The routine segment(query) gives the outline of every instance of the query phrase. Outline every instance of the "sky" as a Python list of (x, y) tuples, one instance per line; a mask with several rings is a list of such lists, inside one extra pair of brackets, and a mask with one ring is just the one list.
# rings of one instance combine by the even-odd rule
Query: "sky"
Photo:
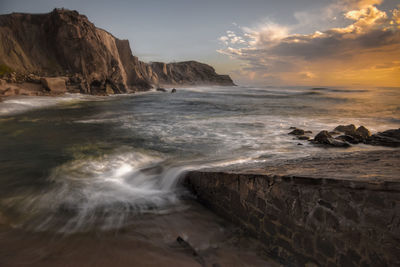
[(237, 84), (268, 86), (274, 85), (307, 86), (391, 86), (400, 87), (400, 0), (204, 0), (149, 0), (145, 1), (111, 0), (0, 0), (0, 13), (5, 14), (13, 12), (46, 13), (57, 7), (72, 9), (84, 14), (98, 27), (105, 29), (120, 39), (128, 39), (134, 54), (144, 61), (162, 61), (167, 62), (189, 60), (197, 60), (214, 66), (219, 73), (231, 75)]

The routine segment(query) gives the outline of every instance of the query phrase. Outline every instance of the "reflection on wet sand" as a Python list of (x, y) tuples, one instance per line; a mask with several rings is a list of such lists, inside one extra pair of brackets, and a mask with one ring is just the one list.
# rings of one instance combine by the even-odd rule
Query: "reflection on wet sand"
[[(177, 212), (161, 215), (139, 215), (131, 221), (130, 225), (114, 231), (93, 231), (84, 233), (64, 235), (45, 232), (27, 232), (4, 225), (0, 225), (0, 260), (1, 266), (22, 266), (26, 265), (42, 267), (47, 266), (222, 266), (279, 266), (275, 262), (267, 258), (262, 252), (262, 248), (258, 242), (253, 239), (247, 237), (238, 229), (191, 200), (185, 200), (185, 204), (188, 208), (183, 212)], [(176, 241), (180, 237), (184, 242)]]

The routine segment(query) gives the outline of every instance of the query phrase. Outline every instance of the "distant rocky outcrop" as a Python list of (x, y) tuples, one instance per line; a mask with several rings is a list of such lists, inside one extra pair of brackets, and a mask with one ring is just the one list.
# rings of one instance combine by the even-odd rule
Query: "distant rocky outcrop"
[(166, 85), (225, 85), (230, 86), (235, 85), (231, 79), (228, 75), (219, 75), (216, 73), (214, 68), (208, 65), (194, 61), (184, 61), (186, 62), (168, 63), (168, 64), (160, 62), (152, 62), (151, 65), (153, 72), (157, 74), (159, 84)]
[[(98, 28), (84, 16), (75, 11), (60, 9), (55, 9), (51, 12), (46, 14), (32, 14), (14, 13), (6, 15), (0, 15), (0, 77), (15, 87), (23, 83), (32, 83), (32, 75), (40, 81), (42, 77), (66, 77), (65, 84), (68, 91), (96, 94), (125, 93), (143, 90), (148, 90), (161, 84), (196, 85), (200, 84), (233, 85), (232, 81), (228, 75), (217, 75), (211, 66), (193, 61), (166, 64), (158, 62), (149, 64), (141, 61), (133, 55), (128, 40), (119, 40), (105, 30)], [(49, 89), (45, 87), (37, 92), (45, 93)], [(0, 91), (7, 89), (2, 85)]]
[[(361, 143), (371, 145), (379, 146), (396, 147), (400, 147), (400, 129), (392, 129), (381, 132), (376, 133), (371, 135), (371, 133), (366, 127), (362, 126), (357, 127), (353, 124), (348, 125), (341, 125), (337, 126), (334, 130), (329, 132), (325, 130), (321, 131), (312, 139), (308, 136), (304, 134), (313, 132), (307, 131), (294, 127), (289, 127), (292, 131), (287, 134), (296, 136), (298, 140), (308, 140), (312, 143), (317, 145), (321, 145), (333, 147), (347, 147), (352, 146), (349, 144), (359, 144)], [(341, 136), (340, 133), (345, 133)]]

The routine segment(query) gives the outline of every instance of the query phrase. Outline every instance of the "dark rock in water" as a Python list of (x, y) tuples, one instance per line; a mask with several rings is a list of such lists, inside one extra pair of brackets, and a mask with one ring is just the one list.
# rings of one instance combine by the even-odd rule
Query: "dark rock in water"
[(157, 88), (156, 91), (165, 92), (166, 92), (168, 91), (164, 88)]
[(356, 133), (364, 139), (364, 140), (371, 136), (371, 134), (369, 130), (365, 127), (363, 126), (361, 126), (356, 129)]
[(177, 91), (174, 87), (171, 91), (171, 93), (176, 93)]
[(297, 128), (295, 129), (289, 133), (287, 134), (296, 135), (304, 135), (305, 133), (306, 132), (302, 129), (299, 129)]
[(328, 131), (320, 131), (322, 132), (318, 133), (312, 141), (313, 143), (327, 145), (335, 147), (348, 147), (351, 145), (346, 142), (334, 139), (329, 133)]
[(341, 135), (337, 137), (334, 139), (343, 141), (353, 144), (357, 144), (359, 143), (358, 139), (357, 139), (350, 135)]
[(296, 137), (300, 140), (308, 140), (311, 138), (309, 136), (301, 135)]
[(365, 137), (364, 139), (363, 136), (358, 133), (354, 131), (354, 132), (349, 131), (344, 133), (346, 134), (344, 135), (351, 136), (353, 138), (358, 142), (363, 142), (365, 141)]
[(334, 130), (336, 131), (345, 133), (346, 132), (355, 132), (356, 130), (356, 128), (354, 124), (349, 124), (351, 125), (341, 125), (337, 126)]
[(319, 132), (314, 138), (314, 141), (322, 144), (329, 144), (329, 138), (333, 138), (332, 137), (329, 133), (330, 132), (324, 131)]
[(382, 146), (395, 147), (400, 147), (400, 128), (398, 129), (392, 129), (374, 134), (366, 139), (366, 143), (372, 145)]
[(337, 131), (330, 131), (329, 134), (333, 136), (334, 135), (338, 135), (341, 133)]
[(297, 145), (304, 145), (302, 143), (298, 143)]
[(361, 126), (355, 130), (353, 130), (352, 126), (351, 128), (345, 131), (345, 135), (353, 137), (353, 139), (357, 141), (358, 142), (365, 142), (368, 137), (372, 135), (371, 134), (369, 130), (363, 126)]
[(294, 126), (290, 127), (289, 126), (289, 130), (293, 130), (298, 128), (296, 127), (292, 127)]

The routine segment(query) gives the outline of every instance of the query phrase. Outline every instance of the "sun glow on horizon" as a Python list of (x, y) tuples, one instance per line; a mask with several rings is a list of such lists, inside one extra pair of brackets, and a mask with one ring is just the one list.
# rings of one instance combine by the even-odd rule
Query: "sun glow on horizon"
[(268, 21), (252, 27), (241, 27), (238, 33), (230, 31), (219, 39), (226, 48), (218, 49), (219, 53), (228, 56), (238, 62), (238, 70), (231, 72), (233, 78), (251, 83), (283, 85), (313, 85), (336, 86), (369, 86), (400, 87), (400, 5), (387, 12), (380, 10), (377, 6), (384, 2), (377, 0), (339, 0), (335, 2), (342, 5), (339, 10), (337, 5), (331, 5), (326, 8), (333, 14), (333, 10), (340, 11), (342, 15), (342, 20), (348, 24), (341, 27), (333, 27), (326, 30), (318, 30), (310, 34), (302, 34), (294, 33), (299, 27), (282, 25)]

